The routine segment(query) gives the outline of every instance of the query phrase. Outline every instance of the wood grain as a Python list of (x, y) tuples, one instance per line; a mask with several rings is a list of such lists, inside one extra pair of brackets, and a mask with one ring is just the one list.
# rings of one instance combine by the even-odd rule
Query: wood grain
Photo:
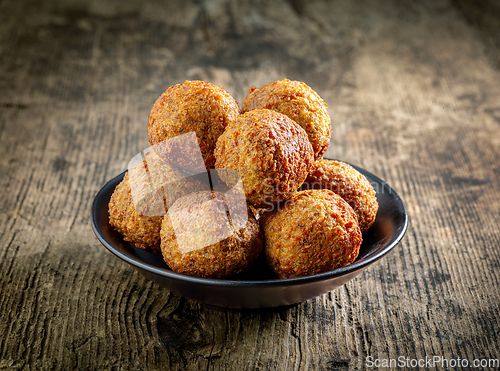
[[(500, 231), (496, 223), (500, 215), (500, 32), (499, 8), (494, 1), (318, 1), (209, 1), (131, 2), (4, 0), (0, 2), (0, 329), (0, 369), (241, 370), (353, 370), (366, 368), (366, 359), (445, 357), (449, 359), (500, 359)], [(410, 225), (403, 241), (390, 255), (341, 288), (296, 306), (266, 311), (222, 311), (182, 298), (152, 283), (107, 252), (94, 237), (88, 220), (93, 196), (107, 180), (124, 170), (131, 157), (147, 146), (147, 118), (153, 102), (168, 86), (189, 79), (202, 79), (223, 86), (241, 103), (249, 88), (285, 77), (305, 81), (325, 99), (331, 111), (333, 135), (327, 155), (359, 165), (383, 178), (401, 195), (409, 211)]]

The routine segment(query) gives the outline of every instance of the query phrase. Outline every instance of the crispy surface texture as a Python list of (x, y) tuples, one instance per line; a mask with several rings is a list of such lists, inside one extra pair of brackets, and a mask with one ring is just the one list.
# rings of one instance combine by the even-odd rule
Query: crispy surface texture
[(184, 178), (178, 170), (160, 160), (154, 153), (150, 152), (146, 155), (146, 159), (130, 169), (116, 188), (110, 199), (109, 208), (109, 222), (123, 237), (127, 241), (139, 248), (147, 250), (156, 254), (160, 252), (160, 233), (161, 223), (167, 209), (179, 198), (193, 192), (208, 189), (208, 185), (196, 179)]
[(265, 240), (265, 250), (267, 261), (276, 274), (281, 278), (291, 278), (311, 275), (328, 271), (350, 264), (355, 260), (359, 253), (362, 237), (357, 221), (357, 217), (352, 209), (340, 196), (329, 190), (307, 190), (297, 192), (278, 209), (263, 215), (261, 223)]
[(306, 178), (313, 160), (313, 151), (305, 131), (291, 119), (284, 115), (267, 109), (250, 111), (240, 116), (238, 120), (228, 126), (217, 142), (215, 153), (217, 169), (229, 169), (237, 171), (242, 179), (246, 197), (249, 202), (259, 208), (269, 208), (279, 201), (287, 199), (299, 188)]
[(163, 220), (161, 231), (161, 249), (165, 262), (173, 271), (193, 276), (216, 278), (229, 277), (248, 269), (261, 253), (263, 244), (260, 227), (253, 214), (244, 201), (243, 213), (228, 215), (227, 209), (232, 201), (222, 193), (208, 191), (193, 193), (176, 201)]
[(123, 179), (117, 187), (111, 197), (109, 204), (109, 223), (122, 235), (124, 240), (129, 242), (136, 247), (146, 250), (156, 254), (160, 253), (160, 230), (163, 216), (144, 216), (139, 214), (135, 208), (130, 186), (128, 173), (126, 173)]
[[(148, 135), (150, 143), (154, 146), (160, 143), (169, 143), (163, 141), (194, 131), (197, 137), (199, 146), (207, 169), (213, 168), (215, 161), (213, 153), (217, 139), (222, 133), (227, 125), (235, 120), (240, 114), (238, 104), (225, 90), (220, 87), (204, 81), (187, 81), (182, 84), (178, 84), (170, 87), (157, 99), (152, 108), (149, 116)], [(189, 161), (196, 156), (198, 149), (194, 146), (187, 148), (178, 148), (173, 145), (161, 145), (163, 154), (181, 168), (189, 167)]]
[(358, 217), (358, 223), (363, 234), (366, 233), (374, 222), (378, 211), (378, 204), (375, 191), (369, 181), (360, 173), (350, 165), (342, 162), (324, 159), (322, 159), (314, 163), (304, 184), (301, 189), (328, 189), (339, 195), (351, 206)]
[(331, 137), (331, 122), (326, 103), (323, 100), (316, 92), (303, 82), (284, 79), (284, 80), (271, 82), (259, 88), (252, 87), (243, 102), (242, 109), (242, 113), (257, 109), (270, 109), (286, 115), (297, 123), (305, 130), (312, 145), (315, 159), (321, 158), (326, 151), (329, 145)]

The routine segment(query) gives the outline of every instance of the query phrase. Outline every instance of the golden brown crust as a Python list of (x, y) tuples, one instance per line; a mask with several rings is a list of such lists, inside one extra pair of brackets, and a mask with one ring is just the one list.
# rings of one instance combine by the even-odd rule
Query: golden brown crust
[(314, 163), (304, 184), (302, 189), (328, 189), (338, 194), (351, 206), (358, 217), (358, 223), (363, 234), (367, 232), (375, 220), (378, 209), (378, 204), (375, 191), (369, 181), (360, 173), (350, 165), (342, 162), (324, 159), (322, 159)]
[(362, 237), (354, 211), (341, 197), (328, 190), (307, 190), (296, 193), (278, 209), (264, 215), (261, 222), (265, 240), (265, 251), (268, 262), (271, 267), (280, 278), (290, 278), (310, 275), (328, 271), (352, 263), (358, 255)]
[(282, 114), (267, 109), (250, 111), (240, 116), (238, 120), (228, 126), (217, 142), (215, 153), (217, 169), (230, 169), (239, 172), (243, 183), (247, 200), (258, 208), (269, 208), (278, 201), (287, 199), (294, 192), (298, 189), (305, 179), (313, 161), (313, 152), (305, 131), (292, 120)]
[[(182, 84), (178, 84), (170, 87), (157, 99), (152, 108), (149, 116), (148, 135), (151, 145), (156, 145), (174, 137), (194, 131), (198, 139), (198, 143), (202, 153), (206, 168), (213, 168), (215, 161), (213, 153), (217, 139), (222, 133), (227, 125), (236, 119), (240, 115), (238, 104), (224, 89), (210, 83), (201, 81), (187, 81)], [(189, 167), (189, 161), (196, 156), (198, 150), (195, 146), (181, 150), (166, 146), (161, 148), (177, 166), (184, 168)]]
[(156, 254), (160, 252), (160, 233), (161, 223), (167, 209), (179, 198), (192, 192), (203, 190), (209, 187), (196, 179), (184, 178), (179, 171), (159, 159), (154, 152), (148, 152), (144, 160), (130, 169), (116, 188), (109, 202), (109, 222), (123, 237), (127, 241), (139, 248), (147, 250)]
[(329, 145), (331, 134), (331, 121), (328, 112), (328, 108), (326, 104), (317, 93), (303, 82), (284, 79), (285, 80), (271, 82), (259, 88), (252, 87), (243, 102), (242, 109), (242, 113), (257, 109), (270, 109), (286, 115), (297, 123), (305, 130), (312, 145), (315, 159), (319, 159), (326, 151)]
[(129, 242), (139, 248), (150, 251), (156, 254), (160, 252), (160, 230), (163, 216), (143, 216), (138, 214), (134, 206), (134, 203), (129, 183), (128, 173), (126, 173), (123, 179), (116, 188), (110, 199), (109, 206), (109, 223), (122, 235), (124, 240)]
[(244, 211), (246, 215), (237, 215), (231, 214), (228, 219), (227, 209), (229, 200), (220, 192), (196, 192), (180, 199), (169, 209), (169, 213), (164, 217), (161, 230), (161, 248), (164, 259), (167, 264), (173, 271), (193, 276), (219, 278), (228, 277), (246, 270), (257, 258), (262, 250), (262, 240), (260, 228), (251, 210), (244, 204)]

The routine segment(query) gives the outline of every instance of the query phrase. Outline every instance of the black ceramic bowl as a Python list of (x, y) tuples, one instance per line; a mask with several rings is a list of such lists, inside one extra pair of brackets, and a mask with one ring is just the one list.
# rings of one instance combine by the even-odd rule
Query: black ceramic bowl
[(110, 226), (108, 216), (108, 203), (115, 188), (122, 179), (125, 172), (110, 180), (97, 194), (92, 205), (91, 216), (92, 227), (99, 241), (112, 253), (132, 266), (147, 278), (173, 292), (209, 305), (226, 308), (266, 308), (292, 305), (315, 297), (335, 289), (357, 276), (371, 264), (384, 256), (396, 246), (406, 231), (408, 219), (405, 207), (399, 196), (384, 182), (365, 170), (355, 167), (359, 171), (368, 179), (377, 193), (379, 208), (375, 222), (365, 235), (356, 261), (350, 265), (327, 272), (310, 276), (290, 279), (278, 279), (268, 267), (263, 256), (251, 270), (231, 279), (212, 279), (193, 277), (172, 272), (167, 266), (160, 255), (154, 255), (135, 247), (124, 241), (121, 235)]

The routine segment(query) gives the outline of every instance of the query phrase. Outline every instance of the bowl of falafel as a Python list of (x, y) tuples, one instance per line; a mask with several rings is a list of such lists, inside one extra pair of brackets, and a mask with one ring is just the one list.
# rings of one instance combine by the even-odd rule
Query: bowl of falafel
[(407, 228), (408, 218), (403, 201), (389, 185), (368, 171), (341, 161), (324, 158), (331, 136), (331, 122), (326, 104), (316, 92), (303, 82), (284, 79), (250, 90), (240, 109), (238, 103), (221, 87), (202, 81), (189, 81), (169, 87), (155, 102), (149, 115), (148, 136), (151, 146), (132, 158), (126, 171), (112, 179), (98, 192), (92, 205), (91, 223), (98, 240), (112, 253), (132, 266), (147, 278), (175, 293), (214, 307), (241, 309), (269, 308), (293, 305), (329, 292), (351, 280), (388, 253), (399, 243)]

